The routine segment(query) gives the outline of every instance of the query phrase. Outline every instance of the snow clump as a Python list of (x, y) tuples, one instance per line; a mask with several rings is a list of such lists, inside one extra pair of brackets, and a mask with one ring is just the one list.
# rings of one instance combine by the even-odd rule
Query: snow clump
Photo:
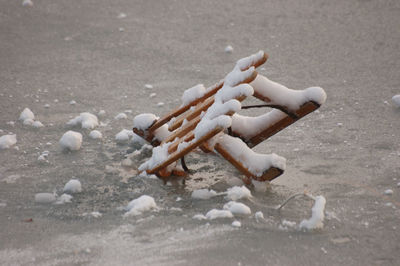
[(116, 120), (127, 119), (127, 115), (124, 113), (120, 113), (118, 114), (113, 118)]
[(117, 143), (122, 144), (127, 143), (132, 136), (133, 138), (134, 133), (130, 130), (124, 129), (120, 131), (120, 132), (116, 134), (115, 139)]
[(259, 211), (255, 213), (255, 218), (257, 222), (263, 221), (265, 220), (264, 217), (263, 213), (260, 211)]
[(21, 113), (19, 117), (19, 120), (25, 125), (32, 126), (36, 128), (43, 127), (43, 125), (40, 121), (36, 121), (34, 120), (35, 116), (33, 112), (28, 108), (25, 108)]
[(77, 193), (82, 192), (82, 188), (81, 183), (79, 180), (75, 179), (71, 179), (66, 183), (64, 187), (63, 192), (70, 193)]
[(7, 149), (16, 144), (17, 140), (16, 138), (16, 134), (12, 134), (14, 135), (4, 135), (0, 137), (0, 150), (5, 149)]
[(232, 221), (232, 226), (235, 227), (241, 227), (241, 222), (236, 220), (233, 222)]
[(400, 107), (400, 94), (398, 95), (396, 95), (392, 97), (392, 102), (397, 106), (395, 107)]
[(54, 204), (60, 205), (66, 203), (70, 203), (73, 197), (73, 196), (63, 193), (65, 194), (63, 194), (59, 197), (57, 199), (55, 203)]
[(200, 190), (194, 190), (192, 193), (191, 197), (194, 199), (198, 199), (205, 200), (209, 199), (218, 195), (214, 190), (202, 189), (198, 189)]
[(59, 142), (60, 145), (63, 150), (67, 150), (76, 151), (80, 149), (82, 142), (82, 134), (78, 132), (72, 131), (67, 131), (61, 138)]
[(250, 215), (251, 213), (251, 209), (246, 205), (245, 204), (233, 201), (230, 201), (223, 206), (223, 209), (228, 210), (233, 214), (242, 215)]
[(244, 186), (238, 187), (240, 186), (235, 186), (233, 187), (228, 189), (226, 193), (227, 194), (226, 197), (227, 199), (235, 201), (244, 198), (251, 198), (252, 196), (250, 190)]
[(101, 139), (102, 137), (102, 133), (100, 131), (96, 130), (92, 130), (89, 135), (90, 138), (93, 139)]
[(387, 195), (392, 195), (393, 194), (393, 190), (392, 189), (388, 189), (384, 191), (384, 194)]
[(35, 194), (35, 202), (38, 203), (43, 204), (47, 204), (54, 203), (56, 200), (56, 195), (53, 193), (39, 193)]
[(233, 218), (233, 214), (228, 210), (221, 210), (213, 209), (208, 212), (207, 211), (206, 217), (207, 219), (212, 220), (219, 218)]
[(82, 128), (87, 129), (92, 129), (98, 126), (99, 125), (97, 116), (94, 115), (88, 112), (83, 112), (83, 113), (67, 122), (67, 125), (70, 126), (76, 126), (81, 125)]
[(25, 6), (32, 7), (33, 6), (33, 2), (30, 0), (23, 0), (22, 5)]
[(228, 53), (232, 53), (233, 51), (233, 47), (230, 45), (229, 45), (225, 47), (225, 52)]
[(141, 130), (145, 130), (149, 128), (159, 117), (158, 117), (153, 114), (149, 113), (146, 113), (142, 114), (136, 115), (133, 121), (133, 127), (138, 129)]
[(208, 218), (202, 214), (197, 214), (195, 215), (191, 218), (198, 220), (205, 220)]
[(138, 198), (133, 200), (129, 203), (125, 209), (128, 211), (124, 214), (124, 217), (140, 215), (144, 212), (152, 210), (157, 208), (157, 206), (153, 197), (147, 195), (143, 195)]
[(317, 197), (313, 197), (315, 201), (315, 202), (312, 208), (312, 215), (308, 220), (304, 220), (299, 224), (299, 228), (302, 229), (310, 230), (317, 229), (323, 229), (324, 212), (326, 201), (326, 199), (322, 196), (315, 196)]

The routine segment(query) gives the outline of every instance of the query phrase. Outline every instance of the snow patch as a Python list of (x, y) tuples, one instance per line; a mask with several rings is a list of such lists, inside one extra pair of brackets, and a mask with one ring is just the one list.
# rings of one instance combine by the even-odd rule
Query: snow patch
[(82, 128), (87, 129), (92, 129), (98, 126), (99, 125), (97, 116), (94, 115), (88, 112), (83, 112), (85, 113), (82, 113), (78, 116), (74, 118), (67, 122), (67, 125), (70, 126), (76, 126), (81, 125)]
[(186, 90), (184, 92), (182, 96), (182, 106), (186, 106), (190, 104), (192, 102), (204, 96), (206, 92), (206, 89), (203, 84), (199, 84)]
[(229, 45), (225, 47), (225, 53), (232, 53), (233, 51), (233, 47), (230, 45)]
[(231, 225), (234, 227), (238, 227), (236, 228), (241, 227), (241, 222), (236, 220), (234, 221), (233, 221)]
[(34, 119), (35, 117), (33, 112), (28, 108), (25, 108), (21, 113), (19, 117), (19, 120), (24, 121), (27, 119), (35, 120)]
[(116, 142), (120, 144), (127, 143), (131, 137), (132, 137), (134, 133), (132, 131), (125, 129), (124, 129), (117, 133), (115, 137)]

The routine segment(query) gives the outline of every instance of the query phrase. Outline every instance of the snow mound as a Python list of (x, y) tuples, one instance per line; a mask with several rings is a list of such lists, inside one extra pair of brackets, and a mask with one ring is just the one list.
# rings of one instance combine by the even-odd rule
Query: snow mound
[(215, 190), (202, 189), (198, 189), (200, 190), (195, 190), (193, 191), (191, 196), (193, 199), (197, 199), (206, 200), (211, 198), (217, 196), (217, 192), (213, 191)]
[(67, 125), (70, 126), (77, 126), (81, 125), (82, 128), (87, 129), (92, 129), (98, 126), (99, 125), (97, 116), (94, 115), (88, 112), (83, 112), (85, 113), (82, 113), (78, 116), (74, 118), (67, 122)]
[(245, 204), (233, 201), (230, 201), (223, 206), (223, 209), (228, 210), (233, 214), (236, 215), (250, 215), (251, 213), (251, 209), (246, 205)]
[(113, 118), (116, 120), (127, 119), (127, 115), (124, 113), (120, 113), (118, 114)]
[(157, 208), (157, 206), (155, 202), (153, 197), (147, 195), (143, 195), (138, 198), (133, 200), (129, 203), (125, 209), (128, 211), (124, 214), (124, 217), (140, 215), (144, 212)]
[(82, 188), (81, 183), (79, 180), (75, 179), (71, 179), (66, 183), (64, 187), (63, 192), (70, 193), (77, 193), (82, 192)]
[(308, 220), (304, 220), (299, 224), (299, 228), (308, 230), (319, 229), (323, 228), (324, 212), (326, 201), (326, 199), (322, 196), (317, 196), (314, 198), (315, 202), (312, 208), (312, 215)]
[(43, 204), (47, 204), (54, 203), (56, 201), (56, 197), (55, 194), (51, 193), (38, 193), (36, 194), (35, 195), (35, 202), (38, 203)]
[(24, 121), (27, 119), (35, 120), (34, 119), (35, 117), (33, 112), (28, 108), (25, 108), (21, 113), (19, 117), (19, 120)]
[(93, 139), (101, 139), (102, 137), (102, 133), (100, 131), (96, 130), (92, 130), (89, 135), (90, 138)]
[(82, 142), (82, 134), (78, 132), (72, 131), (67, 131), (61, 138), (59, 142), (59, 143), (63, 150), (67, 150), (76, 151), (80, 149)]
[(396, 107), (400, 107), (400, 94), (398, 95), (396, 95), (392, 97), (392, 101), (395, 105)]
[(14, 135), (4, 135), (0, 137), (0, 150), (4, 149), (8, 149), (9, 148), (17, 143), (16, 134), (12, 134)]
[(244, 198), (251, 198), (252, 196), (250, 190), (244, 186), (238, 187), (240, 186), (235, 186), (233, 187), (228, 189), (226, 193), (226, 198), (230, 200), (235, 201)]
[(233, 214), (228, 210), (221, 210), (213, 209), (208, 212), (207, 211), (206, 217), (207, 219), (212, 220), (219, 218), (233, 218)]

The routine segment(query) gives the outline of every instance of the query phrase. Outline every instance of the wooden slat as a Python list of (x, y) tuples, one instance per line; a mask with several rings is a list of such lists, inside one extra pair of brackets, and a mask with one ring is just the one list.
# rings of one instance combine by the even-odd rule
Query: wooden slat
[(186, 124), (174, 132), (166, 138), (165, 138), (161, 144), (167, 143), (172, 141), (176, 138), (181, 138), (192, 130), (196, 128), (197, 124), (199, 123), (201, 119), (200, 116), (199, 116), (194, 119), (190, 121)]
[(171, 144), (168, 149), (169, 154), (170, 154), (176, 151), (180, 143), (184, 142), (188, 142), (195, 138), (193, 130), (191, 132), (187, 134), (185, 138), (183, 138), (179, 139)]
[(212, 130), (203, 136), (199, 139), (180, 151), (181, 152), (175, 152), (169, 156), (167, 160), (155, 167), (146, 171), (148, 174), (152, 174), (156, 173), (187, 154), (188, 153), (202, 144), (202, 143), (207, 141), (216, 135), (220, 132), (224, 130), (224, 128), (222, 127), (216, 127), (216, 128)]

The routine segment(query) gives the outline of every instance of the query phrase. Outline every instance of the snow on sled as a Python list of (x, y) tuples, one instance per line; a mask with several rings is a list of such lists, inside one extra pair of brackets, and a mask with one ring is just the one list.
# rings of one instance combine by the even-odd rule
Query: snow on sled
[[(253, 151), (253, 147), (320, 107), (326, 101), (326, 95), (323, 89), (319, 87), (311, 87), (304, 90), (292, 90), (257, 73), (256, 68), (265, 63), (268, 57), (263, 51), (259, 52), (248, 57), (240, 59), (236, 64), (234, 68), (225, 78), (209, 88), (199, 85), (186, 90), (182, 97), (182, 105), (159, 119), (155, 114), (138, 114), (134, 119), (133, 131), (154, 146), (151, 158), (139, 166), (139, 171), (145, 171), (149, 174), (154, 174), (164, 178), (170, 175), (183, 175), (187, 169), (183, 159), (185, 155), (197, 148), (205, 152), (217, 152), (246, 176), (243, 180), (249, 185), (252, 179), (259, 181), (270, 181), (279, 176), (284, 172), (286, 165), (286, 159), (275, 154), (260, 154)], [(265, 114), (255, 117), (242, 116), (236, 113), (242, 109), (241, 102), (249, 96), (254, 96), (267, 104), (253, 107), (267, 106), (273, 109)]]

